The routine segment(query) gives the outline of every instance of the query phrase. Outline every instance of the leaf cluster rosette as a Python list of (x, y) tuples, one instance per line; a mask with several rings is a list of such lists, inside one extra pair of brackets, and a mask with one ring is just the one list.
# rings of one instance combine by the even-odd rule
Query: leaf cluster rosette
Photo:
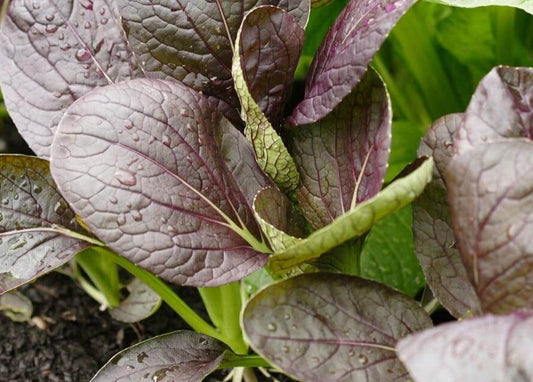
[[(302, 99), (288, 112), (286, 106), (302, 47), (311, 4), (309, 0), (169, 1), (82, 0), (28, 1), (14, 0), (10, 4), (0, 37), (0, 82), (7, 106), (22, 135), (44, 164), (50, 159), (49, 186), (69, 214), (69, 222), (45, 221), (74, 241), (64, 260), (89, 244), (104, 245), (162, 279), (180, 285), (210, 287), (235, 282), (264, 267), (276, 277), (309, 267), (309, 263), (349, 241), (362, 236), (378, 221), (410, 204), (422, 191), (433, 175), (433, 160), (425, 157), (404, 176), (382, 189), (390, 149), (391, 109), (387, 90), (378, 74), (368, 65), (394, 25), (413, 3), (409, 0), (350, 1), (328, 33), (312, 63)], [(253, 348), (286, 373), (307, 380), (335, 380), (403, 378), (407, 374), (393, 351), (396, 341), (407, 334), (431, 325), (426, 313), (413, 301), (388, 287), (356, 277), (317, 273), (281, 281), (262, 290), (247, 306), (242, 324)], [(227, 355), (225, 347), (209, 337), (179, 332), (133, 348), (111, 361), (96, 378), (121, 379), (130, 368), (134, 377), (198, 379), (213, 371)], [(314, 325), (321, 332), (281, 342), (262, 333), (280, 322), (263, 323), (262, 311), (278, 293), (290, 316), (305, 308), (321, 323), (331, 314), (332, 324)], [(308, 363), (297, 367), (278, 361), (276, 350), (310, 340)], [(155, 298), (137, 300), (133, 295), (129, 304), (140, 304), (149, 312), (159, 303)], [(204, 355), (201, 365), (192, 361), (187, 346)], [(346, 317), (354, 323), (353, 333), (340, 333)], [(164, 367), (152, 366), (152, 354), (165, 358)], [(301, 288), (317, 300), (296, 298)], [(43, 253), (38, 246), (30, 247), (30, 254)], [(36, 228), (26, 223), (15, 232)], [(353, 356), (344, 372), (339, 366)], [(21, 284), (41, 273), (23, 277)], [(13, 188), (33, 187), (20, 183)]]
[(480, 82), (465, 112), (444, 117), (436, 121), (426, 136), (420, 149), (422, 153), (433, 154), (436, 166), (433, 180), (415, 205), (415, 232), (418, 254), (429, 284), (438, 300), (456, 317), (463, 317), (473, 314), (479, 317), (447, 325), (407, 337), (398, 344), (399, 356), (417, 381), (442, 380), (450, 381), (491, 379), (501, 381), (515, 381), (532, 379), (531, 360), (520, 355), (527, 353), (529, 335), (522, 334), (531, 320), (532, 292), (532, 253), (530, 239), (531, 223), (530, 219), (533, 185), (529, 171), (531, 159), (531, 123), (533, 116), (530, 99), (533, 86), (533, 70), (529, 68), (500, 67), (493, 68)]

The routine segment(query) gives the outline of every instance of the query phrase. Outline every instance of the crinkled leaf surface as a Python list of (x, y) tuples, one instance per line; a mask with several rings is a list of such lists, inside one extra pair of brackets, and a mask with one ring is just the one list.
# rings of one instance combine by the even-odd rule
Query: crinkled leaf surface
[(373, 0), (367, 1), (351, 0), (330, 30), (315, 56), (306, 83), (306, 89), (304, 99), (295, 109), (289, 119), (290, 124), (299, 125), (312, 123), (324, 117), (340, 103), (345, 96), (349, 95), (362, 78), (375, 54), (390, 31), (399, 19), (412, 4), (413, 0)]
[(119, 306), (109, 309), (110, 315), (115, 319), (122, 322), (133, 323), (138, 322), (150, 316), (158, 309), (161, 304), (161, 299), (158, 294), (137, 278), (135, 278), (126, 286), (129, 293), (128, 297), (121, 302)]
[(266, 251), (267, 247), (259, 243), (260, 231), (254, 219), (251, 207), (238, 187), (238, 183), (226, 163), (231, 161), (220, 152), (215, 137), (220, 135), (215, 130), (229, 123), (204, 96), (179, 83), (156, 80), (135, 80), (98, 89), (72, 105), (59, 127), (52, 153), (52, 172), (63, 194), (96, 235), (114, 250), (138, 265), (167, 280), (179, 284), (202, 286), (217, 285), (237, 280), (264, 265), (267, 256), (254, 250), (248, 242), (254, 242)]
[[(293, 191), (298, 186), (298, 174), (295, 164), (284, 143), (250, 92), (249, 82), (252, 69), (246, 67), (255, 60), (247, 56), (255, 50), (265, 51), (266, 61), (260, 65), (253, 65), (259, 70), (273, 70), (276, 66), (276, 58), (283, 57), (283, 52), (287, 53), (287, 57), (280, 59), (281, 63), (293, 55), (299, 56), (299, 52), (294, 51), (298, 45), (301, 51), (301, 42), (303, 38), (303, 31), (295, 22), (289, 14), (276, 7), (259, 7), (247, 14), (238, 33), (232, 69), (232, 73), (235, 83), (235, 87), (242, 106), (242, 117), (246, 124), (245, 135), (253, 146), (256, 154), (257, 160), (261, 167), (276, 183), (285, 192)], [(265, 38), (261, 38), (257, 41), (248, 41), (247, 38), (254, 40), (258, 31), (265, 29)], [(277, 48), (281, 48), (281, 52), (271, 49), (271, 33), (275, 35), (274, 43)], [(264, 94), (258, 87), (256, 95)], [(249, 49), (241, 54), (241, 48)], [(280, 64), (280, 67), (287, 69), (286, 65)], [(268, 103), (263, 106), (268, 110)], [(247, 59), (247, 63), (240, 60)], [(243, 70), (249, 70), (248, 74)]]
[(399, 357), (405, 365), (416, 382), (453, 382), (476, 381), (513, 382), (529, 381), (533, 379), (533, 354), (530, 350), (533, 346), (533, 312), (516, 312), (506, 316), (498, 316), (488, 315), (463, 321), (441, 325), (406, 337), (399, 342), (397, 348)]
[(396, 212), (410, 203), (420, 194), (431, 179), (433, 168), (433, 161), (430, 157), (422, 163), (415, 171), (404, 177), (399, 179), (372, 198), (361, 203), (328, 225), (314, 232), (304, 240), (300, 241), (283, 252), (269, 256), (269, 266), (275, 272), (280, 272), (316, 258), (328, 251), (348, 240), (364, 234), (381, 219)]
[(520, 8), (529, 13), (533, 15), (533, 3), (529, 0), (427, 0), (430, 1), (451, 6), (460, 7), (471, 8), (475, 7), (494, 6), (506, 6)]
[(425, 284), (423, 274), (414, 252), (412, 225), (412, 208), (408, 206), (403, 209), (377, 223), (370, 231), (365, 240), (360, 258), (360, 275), (365, 278), (371, 279), (392, 287), (412, 297), (416, 295)]
[(89, 244), (68, 235), (80, 230), (74, 214), (58, 191), (50, 173), (49, 162), (33, 157), (14, 155), (1, 155), (0, 161), (0, 294), (15, 288), (36, 278), (62, 265)]
[(502, 142), (480, 145), (454, 158), (449, 164), (446, 173), (446, 182), (448, 189), (454, 231), (468, 274), (481, 301), (482, 310), (487, 312), (502, 313), (509, 312), (519, 308), (533, 307), (533, 249), (531, 238), (533, 231), (532, 209), (533, 199), (533, 142), (525, 139), (514, 139)]
[(300, 174), (300, 186), (296, 191), (303, 213), (314, 229), (322, 228), (349, 211), (360, 203), (373, 197), (381, 190), (390, 150), (391, 116), (390, 102), (383, 82), (374, 71), (370, 70), (356, 89), (336, 108), (327, 117), (316, 123), (292, 130), (292, 154)]
[(533, 132), (533, 106), (530, 101), (533, 90), (533, 68), (520, 68), (500, 66), (495, 68), (482, 79), (475, 92), (465, 113), (463, 125), (454, 138), (453, 144), (455, 153), (462, 153), (480, 144), (504, 140), (506, 138), (525, 137), (531, 139)]
[(158, 0), (154, 1), (144, 0), (117, 0), (130, 44), (142, 62), (149, 76), (167, 79), (176, 79), (206, 94), (216, 96), (238, 106), (233, 87), (231, 74), (232, 52), (232, 45), (245, 14), (255, 7), (262, 5), (274, 5), (287, 10), (304, 28), (309, 16), (310, 0), (239, 0), (235, 1), (213, 0), (180, 0), (174, 1)]
[(115, 355), (93, 378), (90, 382), (118, 382), (147, 380), (152, 381), (195, 382), (200, 381), (212, 372), (222, 360), (223, 354), (227, 349), (224, 344), (210, 337), (190, 331), (177, 331), (149, 339), (126, 349)]
[(243, 312), (242, 324), (252, 348), (285, 373), (300, 380), (311, 381), (389, 381), (406, 380), (407, 374), (393, 351), (397, 341), (408, 334), (431, 326), (431, 321), (422, 308), (413, 300), (380, 284), (348, 275), (321, 273), (300, 275), (271, 285), (257, 293), (248, 303)]
[(281, 252), (300, 241), (307, 234), (305, 222), (302, 215), (296, 210), (286, 195), (274, 188), (265, 188), (256, 195), (254, 202), (254, 213), (258, 221), (266, 235), (274, 252)]
[(452, 157), (452, 138), (463, 121), (463, 114), (453, 114), (441, 118), (434, 123), (424, 138), (419, 149), (419, 155), (434, 156), (435, 166), (433, 179), (421, 195), (413, 204), (413, 210), (414, 216), (413, 225), (416, 253), (425, 275), (426, 280), (434, 295), (447, 310), (457, 318), (462, 317), (468, 310), (477, 315), (481, 313), (479, 300), (468, 278), (466, 269), (461, 259), (461, 255), (456, 244), (447, 198), (447, 189), (442, 175)]
[(6, 105), (19, 131), (37, 155), (46, 158), (50, 156), (50, 148), (55, 130), (68, 106), (91, 89), (139, 76), (139, 70), (128, 47), (117, 17), (116, 6), (113, 1), (99, 0), (75, 0), (35, 1), (13, 0), (3, 24), (0, 40), (0, 82)]
[(283, 111), (303, 45), (304, 37), (304, 30), (288, 13), (277, 7), (269, 6), (255, 9), (246, 16), (239, 32), (238, 49), (242, 75), (251, 96), (263, 113), (274, 127), (280, 127)]

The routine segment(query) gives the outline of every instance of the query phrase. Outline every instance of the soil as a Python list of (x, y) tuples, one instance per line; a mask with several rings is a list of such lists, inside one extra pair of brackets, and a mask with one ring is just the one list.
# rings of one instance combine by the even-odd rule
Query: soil
[[(179, 329), (190, 329), (181, 319), (164, 304), (155, 315), (139, 323), (132, 325), (119, 323), (111, 318), (107, 312), (100, 311), (98, 304), (93, 300), (69, 278), (57, 273), (52, 273), (41, 278), (32, 285), (23, 287), (19, 290), (32, 301), (34, 308), (32, 323), (16, 323), (0, 313), (0, 381), (20, 382), (39, 381), (70, 382), (87, 381), (117, 352), (133, 344), (156, 335)], [(202, 305), (196, 290), (190, 288), (182, 288), (179, 295), (193, 307)]]

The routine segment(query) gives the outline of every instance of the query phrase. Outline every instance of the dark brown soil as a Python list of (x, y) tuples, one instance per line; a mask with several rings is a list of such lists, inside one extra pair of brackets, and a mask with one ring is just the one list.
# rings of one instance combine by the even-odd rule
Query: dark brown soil
[[(40, 381), (76, 382), (89, 381), (103, 364), (117, 352), (122, 349), (149, 337), (179, 329), (188, 329), (186, 324), (164, 304), (155, 315), (135, 325), (122, 324), (110, 318), (109, 313), (100, 311), (97, 303), (93, 300), (69, 278), (57, 273), (52, 273), (41, 278), (33, 284), (20, 289), (34, 304), (33, 324), (13, 322), (0, 313), (0, 381), (13, 382)], [(181, 288), (180, 296), (193, 306), (202, 306), (195, 289)]]

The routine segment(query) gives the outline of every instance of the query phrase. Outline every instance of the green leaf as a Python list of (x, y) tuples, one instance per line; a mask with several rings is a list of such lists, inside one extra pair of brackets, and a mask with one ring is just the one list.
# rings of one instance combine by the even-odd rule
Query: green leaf
[[(232, 68), (232, 73), (235, 83), (235, 87), (242, 106), (242, 117), (246, 124), (245, 135), (253, 146), (259, 163), (262, 168), (276, 183), (283, 191), (289, 192), (297, 188), (299, 176), (295, 164), (281, 138), (277, 133), (251, 94), (251, 86), (244, 70), (246, 65), (245, 55), (250, 53), (243, 50), (243, 41), (247, 42), (244, 46), (251, 51), (255, 49), (262, 49), (269, 60), (261, 62), (261, 67), (256, 68), (257, 71), (263, 71), (272, 70), (272, 66), (266, 64), (279, 60), (275, 55), (285, 53), (292, 55), (299, 55), (294, 46), (301, 42), (298, 33), (290, 33), (292, 28), (287, 31), (283, 31), (279, 28), (287, 23), (292, 23), (296, 32), (299, 28), (303, 36), (303, 31), (291, 17), (279, 8), (273, 7), (260, 7), (249, 13), (243, 21), (237, 37)], [(275, 33), (275, 40), (286, 47), (281, 52), (269, 53), (268, 42), (261, 46), (262, 41), (254, 41), (260, 46), (256, 46), (245, 39), (260, 25), (269, 36)], [(288, 56), (286, 62), (290, 61)]]
[(424, 277), (414, 251), (413, 235), (412, 230), (412, 208), (408, 206), (377, 223), (371, 230), (366, 239), (363, 248), (360, 263), (362, 277), (378, 281), (403, 292), (412, 297), (424, 286)]
[(469, 8), (487, 6), (506, 6), (519, 8), (533, 15), (533, 1), (529, 0), (426, 0), (428, 1), (448, 5), (458, 7), (462, 7)]
[(429, 158), (422, 163), (417, 169), (408, 175), (394, 182), (374, 197), (360, 204), (328, 225), (316, 231), (307, 238), (281, 253), (272, 255), (269, 260), (270, 269), (275, 272), (280, 273), (295, 266), (314, 259), (326, 252), (350, 239), (366, 233), (372, 226), (385, 217), (394, 213), (409, 204), (420, 194), (431, 179), (433, 168), (433, 159)]
[(385, 177), (385, 182), (389, 182), (393, 180), (408, 164), (413, 162), (417, 157), (417, 148), (426, 126), (410, 121), (393, 121), (392, 126), (392, 130), (391, 151), (387, 171)]
[(161, 304), (161, 298), (156, 293), (140, 280), (135, 278), (126, 286), (129, 293), (128, 297), (120, 303), (120, 305), (109, 310), (110, 315), (115, 319), (122, 322), (131, 323), (138, 322), (150, 316), (157, 311)]
[(33, 311), (33, 306), (31, 300), (21, 293), (17, 291), (12, 291), (12, 292), (4, 294), (0, 296), (0, 312), (2, 312), (10, 319), (15, 322), (29, 322), (31, 318)]
[(299, 380), (310, 382), (337, 381), (373, 382), (378, 381), (404, 381), (408, 375), (395, 353), (396, 342), (404, 336), (431, 326), (431, 320), (416, 301), (381, 284), (349, 275), (321, 273), (302, 274), (273, 284), (262, 290), (250, 299), (242, 314), (242, 325), (253, 349), (285, 373)]

